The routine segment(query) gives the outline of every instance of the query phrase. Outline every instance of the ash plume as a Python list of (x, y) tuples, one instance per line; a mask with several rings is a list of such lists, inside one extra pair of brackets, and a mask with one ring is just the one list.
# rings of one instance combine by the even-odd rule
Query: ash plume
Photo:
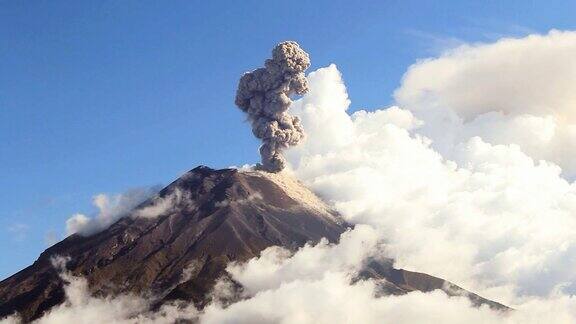
[(279, 172), (284, 168), (286, 162), (281, 153), (290, 146), (297, 145), (305, 136), (303, 128), (298, 117), (289, 114), (288, 109), (292, 102), (290, 96), (294, 94), (301, 95), (308, 91), (308, 86), (304, 72), (310, 65), (309, 55), (294, 41), (286, 41), (277, 45), (272, 52), (272, 58), (265, 61), (265, 67), (244, 74), (240, 79), (236, 95), (235, 104), (243, 111), (248, 114), (248, 119), (251, 123), (253, 134), (263, 142), (260, 151), (262, 164), (258, 167), (270, 172)]

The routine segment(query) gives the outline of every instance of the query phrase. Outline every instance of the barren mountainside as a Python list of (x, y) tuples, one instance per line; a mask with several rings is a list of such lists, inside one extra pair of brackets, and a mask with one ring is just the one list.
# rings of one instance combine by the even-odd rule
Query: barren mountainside
[[(259, 171), (240, 171), (236, 169), (215, 170), (201, 166), (188, 172), (105, 230), (87, 237), (75, 234), (49, 248), (29, 267), (0, 282), (0, 318), (18, 312), (26, 322), (37, 318), (53, 306), (62, 303), (65, 297), (62, 280), (50, 262), (53, 256), (70, 257), (66, 267), (72, 275), (86, 277), (92, 294), (105, 295), (129, 292), (154, 297), (157, 305), (170, 300), (188, 300), (201, 307), (207, 303), (207, 294), (220, 276), (226, 275), (225, 268), (230, 261), (244, 261), (259, 255), (265, 248), (277, 245), (293, 250), (309, 242), (316, 242), (324, 237), (333, 242), (337, 242), (341, 233), (351, 226), (345, 222), (316, 196), (297, 181), (287, 176)], [(507, 309), (503, 305), (481, 298), (443, 280), (424, 274), (394, 269), (391, 262), (379, 262), (373, 261), (359, 274), (359, 278), (371, 278), (377, 281), (383, 294), (402, 294), (415, 290), (426, 291), (441, 289), (452, 295), (467, 294), (475, 304), (486, 304), (497, 309)]]

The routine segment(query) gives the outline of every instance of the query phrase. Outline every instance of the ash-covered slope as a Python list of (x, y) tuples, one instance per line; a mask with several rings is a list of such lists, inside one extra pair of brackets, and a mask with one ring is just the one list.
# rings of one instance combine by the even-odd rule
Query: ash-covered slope
[[(275, 245), (293, 249), (325, 237), (335, 243), (348, 226), (318, 198), (298, 182), (286, 176), (257, 171), (239, 171), (235, 169), (214, 170), (206, 167), (198, 167), (187, 173), (164, 189), (156, 196), (143, 203), (108, 229), (88, 237), (73, 235), (46, 250), (32, 265), (0, 283), (0, 318), (16, 312), (26, 321), (38, 318), (43, 312), (64, 301), (63, 283), (50, 259), (55, 256), (69, 257), (67, 268), (72, 275), (85, 277), (93, 293), (101, 296), (127, 292), (146, 295), (157, 300), (158, 305), (167, 300), (179, 299), (191, 301), (201, 308), (207, 301), (207, 294), (220, 276), (225, 275), (225, 267), (231, 261), (244, 261), (256, 256), (265, 248)], [(384, 293), (402, 294), (414, 290), (444, 289), (450, 294), (468, 294), (463, 290), (436, 277), (392, 269), (391, 264), (371, 263), (360, 277), (378, 279)], [(474, 302), (500, 308), (505, 306), (477, 297)]]

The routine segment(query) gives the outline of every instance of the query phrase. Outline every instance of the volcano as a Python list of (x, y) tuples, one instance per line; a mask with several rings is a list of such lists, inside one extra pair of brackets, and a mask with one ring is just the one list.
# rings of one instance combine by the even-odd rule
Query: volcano
[[(280, 246), (293, 250), (324, 238), (331, 242), (337, 242), (341, 234), (352, 226), (302, 184), (286, 175), (261, 171), (230, 169), (216, 170), (201, 166), (188, 172), (126, 215), (107, 229), (89, 236), (74, 234), (44, 251), (32, 265), (0, 282), (0, 318), (16, 313), (26, 322), (39, 318), (45, 312), (65, 301), (64, 283), (51, 261), (53, 257), (60, 256), (69, 258), (66, 268), (71, 275), (82, 277), (87, 280), (91, 293), (101, 296), (129, 293), (153, 297), (157, 305), (176, 300), (188, 301), (201, 308), (209, 302), (208, 295), (218, 279), (226, 275), (226, 265), (231, 262), (243, 262), (260, 255), (261, 251), (272, 246)], [(372, 260), (358, 275), (358, 279), (372, 279), (376, 281), (382, 294), (403, 294), (416, 290), (427, 292), (440, 288), (450, 295), (467, 295), (475, 305), (485, 305), (504, 311), (506, 306), (480, 297), (442, 279), (425, 274), (393, 268), (393, 261), (380, 261)]]

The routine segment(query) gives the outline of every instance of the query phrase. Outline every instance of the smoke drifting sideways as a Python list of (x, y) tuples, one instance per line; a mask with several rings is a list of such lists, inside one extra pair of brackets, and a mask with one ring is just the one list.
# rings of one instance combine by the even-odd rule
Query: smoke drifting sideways
[(306, 135), (298, 117), (290, 115), (288, 110), (292, 102), (290, 95), (302, 95), (308, 92), (308, 84), (304, 72), (310, 65), (309, 55), (295, 41), (286, 41), (277, 45), (272, 52), (272, 58), (265, 61), (265, 67), (244, 74), (240, 79), (236, 95), (235, 104), (248, 115), (248, 119), (251, 123), (253, 134), (263, 142), (260, 148), (261, 162), (260, 169), (271, 172), (278, 172), (285, 168), (286, 161), (282, 154), (284, 150), (301, 142)]

